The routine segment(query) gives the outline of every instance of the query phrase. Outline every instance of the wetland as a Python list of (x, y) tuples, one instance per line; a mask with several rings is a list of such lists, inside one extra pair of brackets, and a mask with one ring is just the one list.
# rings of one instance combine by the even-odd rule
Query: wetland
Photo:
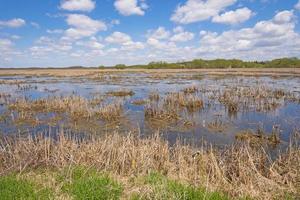
[[(35, 73), (29, 70), (2, 71), (0, 78), (0, 131), (1, 135), (0, 168), (2, 174), (19, 171), (25, 172), (17, 178), (25, 180), (29, 173), (39, 176), (44, 172), (28, 170), (41, 167), (61, 170), (45, 174), (55, 176), (72, 165), (76, 171), (79, 165), (89, 169), (104, 171), (114, 177), (123, 177), (123, 186), (139, 190), (123, 194), (123, 198), (131, 198), (133, 194), (140, 199), (144, 189), (150, 187), (151, 191), (146, 192), (144, 198), (152, 199), (156, 189), (146, 184), (138, 185), (139, 177), (145, 178), (154, 173), (161, 180), (172, 179), (194, 187), (199, 185), (206, 190), (220, 192), (220, 199), (233, 198), (251, 198), (258, 199), (292, 197), (299, 195), (299, 161), (300, 155), (298, 146), (300, 125), (300, 78), (297, 73), (286, 74), (285, 70), (276, 73), (258, 70), (254, 73), (247, 71), (214, 71), (214, 73), (201, 70), (122, 70), (40, 70)], [(135, 175), (134, 183), (129, 184), (131, 175)], [(62, 199), (67, 194), (60, 194)], [(173, 193), (166, 193), (174, 198)]]

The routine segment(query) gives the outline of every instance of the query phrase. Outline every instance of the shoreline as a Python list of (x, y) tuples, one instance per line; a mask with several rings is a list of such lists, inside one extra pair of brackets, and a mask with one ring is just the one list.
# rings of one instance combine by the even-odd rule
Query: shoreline
[(130, 69), (114, 69), (116, 68), (108, 69), (93, 69), (89, 68), (85, 69), (67, 69), (69, 68), (55, 69), (23, 69), (17, 68), (19, 69), (0, 69), (0, 76), (16, 76), (20, 75), (29, 76), (63, 76), (67, 77), (78, 76), (85, 76), (100, 73), (157, 73), (161, 74), (162, 73), (168, 74), (179, 73), (203, 73), (203, 75), (230, 75), (253, 76), (300, 76), (300, 68), (238, 68), (216, 69), (217, 68), (211, 69), (136, 69), (138, 68)]

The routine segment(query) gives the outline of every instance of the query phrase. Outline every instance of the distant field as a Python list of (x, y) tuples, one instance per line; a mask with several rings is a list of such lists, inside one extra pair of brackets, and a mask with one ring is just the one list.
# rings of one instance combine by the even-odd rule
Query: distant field
[(93, 69), (89, 68), (83, 69), (72, 69), (65, 68), (61, 69), (4, 69), (0, 70), (0, 76), (11, 76), (15, 75), (36, 76), (64, 76), (68, 77), (75, 76), (84, 76), (91, 75), (99, 73), (132, 72), (157, 73), (161, 74), (162, 73), (173, 73), (192, 72), (209, 74), (214, 75), (243, 75), (247, 76), (252, 75), (276, 75), (289, 76), (291, 75), (296, 76), (300, 76), (300, 68), (249, 68), (215, 69), (127, 69), (117, 69), (113, 68), (109, 69), (110, 68), (102, 69)]

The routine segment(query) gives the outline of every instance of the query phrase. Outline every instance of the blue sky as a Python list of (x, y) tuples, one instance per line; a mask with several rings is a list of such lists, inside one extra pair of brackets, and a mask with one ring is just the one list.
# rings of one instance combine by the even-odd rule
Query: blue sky
[(25, 0), (0, 0), (0, 67), (61, 67), (79, 65), (87, 66), (112, 65), (121, 63), (130, 64), (143, 64), (152, 61), (175, 61), (190, 60), (196, 58), (212, 59), (217, 58), (236, 58), (246, 60), (265, 60), (283, 57), (300, 57), (300, 27), (298, 22), (300, 14), (300, 0), (146, 0)]

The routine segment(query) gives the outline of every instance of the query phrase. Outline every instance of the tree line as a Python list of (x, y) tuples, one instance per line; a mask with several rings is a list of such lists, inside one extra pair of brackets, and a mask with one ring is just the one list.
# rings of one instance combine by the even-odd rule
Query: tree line
[(279, 58), (281, 59), (276, 59), (269, 61), (245, 61), (237, 59), (217, 59), (213, 60), (195, 59), (191, 61), (171, 63), (166, 62), (162, 61), (158, 62), (150, 62), (149, 64), (141, 65), (135, 65), (127, 66), (123, 64), (118, 64), (113, 67), (117, 69), (134, 68), (157, 69), (165, 68), (172, 69), (183, 69), (188, 68), (186, 69), (209, 68), (296, 68), (300, 67), (300, 59), (296, 58)]

